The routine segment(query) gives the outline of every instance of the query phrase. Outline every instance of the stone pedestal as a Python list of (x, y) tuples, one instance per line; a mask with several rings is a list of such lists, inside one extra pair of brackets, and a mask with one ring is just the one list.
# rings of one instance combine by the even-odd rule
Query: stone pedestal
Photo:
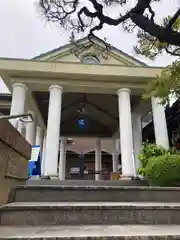
[(10, 190), (17, 185), (25, 184), (25, 183), (28, 178), (28, 160), (30, 159), (31, 153), (31, 147), (30, 145), (23, 137), (11, 124), (8, 120), (0, 120), (0, 205), (4, 204), (8, 201), (9, 197)]

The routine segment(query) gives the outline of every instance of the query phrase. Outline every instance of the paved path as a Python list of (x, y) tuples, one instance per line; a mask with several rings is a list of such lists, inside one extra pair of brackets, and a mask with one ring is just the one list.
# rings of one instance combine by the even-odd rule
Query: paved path
[(0, 227), (0, 239), (13, 238), (18, 239), (23, 238), (27, 238), (31, 239), (40, 237), (43, 238), (56, 237), (60, 238), (81, 237), (106, 237), (110, 236), (115, 237), (142, 236), (146, 237), (147, 236), (176, 236), (176, 239), (180, 239), (180, 225), (162, 225), (158, 226), (154, 225), (140, 225), (106, 226), (99, 226), (68, 226), (34, 227)]

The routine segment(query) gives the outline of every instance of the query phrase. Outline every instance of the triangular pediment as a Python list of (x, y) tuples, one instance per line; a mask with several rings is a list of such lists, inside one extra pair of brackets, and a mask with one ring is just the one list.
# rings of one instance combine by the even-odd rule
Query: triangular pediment
[(97, 59), (98, 59), (99, 63), (100, 64), (111, 65), (132, 66), (140, 66), (145, 65), (144, 63), (123, 52), (116, 48), (106, 43), (102, 40), (101, 39), (96, 37), (91, 40), (93, 41), (90, 41), (87, 37), (85, 38), (84, 38), (69, 44), (63, 46), (48, 52), (40, 55), (34, 58), (34, 59), (38, 60), (51, 61), (68, 62), (77, 63), (81, 63), (83, 58), (87, 57), (88, 56), (92, 56)]

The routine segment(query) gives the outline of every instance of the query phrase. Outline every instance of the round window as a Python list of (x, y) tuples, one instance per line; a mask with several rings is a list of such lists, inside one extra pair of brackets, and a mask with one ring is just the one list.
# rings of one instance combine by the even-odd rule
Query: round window
[(81, 62), (84, 64), (99, 64), (100, 62), (98, 58), (92, 55), (87, 55), (83, 57), (82, 58)]

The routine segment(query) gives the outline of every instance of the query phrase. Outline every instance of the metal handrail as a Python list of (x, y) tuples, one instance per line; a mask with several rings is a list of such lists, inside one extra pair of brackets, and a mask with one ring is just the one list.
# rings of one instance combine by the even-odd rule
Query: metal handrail
[[(6, 120), (11, 119), (19, 118), (20, 121), (30, 123), (28, 122), (33, 122), (34, 120), (34, 119), (31, 113), (27, 113), (29, 114), (24, 114), (10, 115), (0, 115), (0, 120), (8, 119)], [(29, 116), (30, 119), (28, 119)]]

